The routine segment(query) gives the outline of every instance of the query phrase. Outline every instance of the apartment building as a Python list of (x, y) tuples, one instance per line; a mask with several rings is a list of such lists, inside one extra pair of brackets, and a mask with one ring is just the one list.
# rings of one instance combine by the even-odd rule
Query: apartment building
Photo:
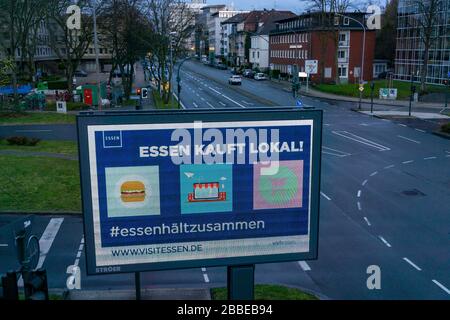
[(293, 12), (289, 11), (281, 11), (271, 10), (264, 13), (258, 23), (258, 27), (255, 33), (251, 37), (251, 46), (249, 54), (249, 61), (253, 68), (257, 68), (263, 71), (267, 71), (269, 67), (269, 36), (270, 32), (276, 28), (276, 21), (291, 18), (296, 16)]
[[(420, 81), (420, 77), (422, 70), (425, 51), (425, 47), (421, 37), (423, 31), (420, 26), (419, 22), (425, 12), (420, 12), (416, 1), (408, 0), (399, 0), (397, 18), (397, 34), (395, 64), (395, 71), (394, 75), (396, 79), (410, 81), (412, 76), (414, 81)], [(426, 75), (426, 82), (432, 84), (443, 84), (445, 80), (449, 78), (450, 66), (450, 0), (443, 0), (438, 2), (438, 7), (433, 20), (431, 45), (428, 49), (428, 61)]]
[[(373, 78), (373, 65), (375, 42), (375, 31), (366, 29), (365, 35), (362, 25), (365, 21), (365, 13), (354, 13), (333, 17), (334, 25), (330, 27), (322, 22), (320, 13), (308, 13), (278, 21), (274, 30), (270, 32), (270, 43), (269, 64), (274, 70), (278, 70), (282, 73), (291, 74), (294, 66), (298, 67), (299, 71), (305, 71), (305, 60), (318, 60), (318, 73), (310, 76), (311, 80), (317, 82), (334, 82), (338, 76), (340, 82), (344, 83), (348, 82), (355, 83), (359, 81), (364, 67), (362, 80), (367, 81)], [(365, 43), (364, 58), (362, 54), (363, 42)], [(335, 43), (336, 35), (338, 39), (337, 48)]]

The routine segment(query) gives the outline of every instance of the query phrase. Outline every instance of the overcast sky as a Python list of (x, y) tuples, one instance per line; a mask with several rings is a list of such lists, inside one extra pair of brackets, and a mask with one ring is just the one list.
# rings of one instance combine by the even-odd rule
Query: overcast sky
[[(306, 9), (308, 1), (306, 0), (242, 0), (207, 0), (207, 4), (224, 4), (231, 5), (233, 2), (235, 9), (244, 10), (263, 9), (265, 8), (270, 9), (274, 8), (280, 10), (288, 10), (292, 11), (296, 13), (301, 13)], [(369, 2), (365, 0), (356, 0), (352, 1), (355, 5), (367, 2)], [(371, 1), (374, 2), (379, 2), (383, 3), (386, 1), (384, 0)], [(348, 10), (353, 11), (354, 9)]]

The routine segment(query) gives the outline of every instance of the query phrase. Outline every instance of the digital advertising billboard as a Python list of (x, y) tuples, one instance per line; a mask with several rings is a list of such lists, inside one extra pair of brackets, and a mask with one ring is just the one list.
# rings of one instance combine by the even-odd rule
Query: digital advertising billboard
[(258, 111), (218, 110), (211, 112), (152, 112), (127, 115), (123, 114), (78, 115), (78, 127), (86, 251), (88, 274), (97, 274), (258, 263), (312, 259), (317, 258), (321, 134), (322, 126), (322, 111), (302, 111), (287, 109), (262, 109)]

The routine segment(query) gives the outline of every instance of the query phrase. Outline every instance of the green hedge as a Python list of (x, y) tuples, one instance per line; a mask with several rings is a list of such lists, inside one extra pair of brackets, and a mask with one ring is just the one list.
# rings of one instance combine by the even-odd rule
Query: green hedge
[(51, 90), (67, 90), (68, 88), (68, 86), (67, 81), (63, 80), (58, 80), (60, 81), (48, 81), (48, 89)]
[(441, 130), (442, 132), (450, 134), (450, 122), (448, 123), (447, 123), (441, 126)]
[[(82, 102), (67, 102), (66, 107), (67, 105), (67, 111), (78, 111), (87, 110), (90, 106)], [(46, 108), (45, 106), (45, 111), (56, 111), (56, 102), (49, 102), (51, 103), (47, 103)]]

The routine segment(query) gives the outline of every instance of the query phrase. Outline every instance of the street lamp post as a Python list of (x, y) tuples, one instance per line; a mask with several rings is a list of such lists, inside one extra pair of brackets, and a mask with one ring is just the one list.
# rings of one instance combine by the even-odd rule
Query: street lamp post
[[(174, 65), (173, 54), (173, 36), (177, 34), (176, 32), (171, 32), (169, 33), (170, 51), (170, 72), (172, 75)], [(169, 85), (169, 99), (172, 97), (170, 97), (172, 90), (172, 86), (170, 82)], [(164, 70), (163, 72), (165, 72)]]
[[(360, 85), (364, 83), (363, 76), (364, 78), (364, 63), (365, 51), (366, 33), (366, 29), (363, 23), (362, 23), (356, 19), (353, 18), (349, 16), (343, 15), (339, 13), (334, 13), (337, 15), (342, 17), (347, 18), (355, 22), (356, 22), (362, 27), (363, 31), (363, 44), (361, 62), (361, 73), (359, 79), (360, 77)], [(362, 92), (360, 89), (359, 106), (359, 110), (361, 110), (362, 98)]]
[(181, 77), (180, 73), (182, 65), (188, 60), (192, 59), (193, 57), (194, 56), (189, 56), (181, 61), (178, 67), (177, 76), (177, 90), (178, 104), (178, 108), (180, 108), (181, 104), (181, 86), (180, 81), (181, 83)]
[(96, 63), (96, 70), (97, 86), (98, 94), (97, 92), (98, 108), (100, 112), (102, 108), (102, 106), (101, 87), (100, 78), (100, 69), (99, 60), (98, 39), (97, 29), (96, 14), (96, 1), (93, 1), (93, 8), (92, 6), (93, 14), (94, 42), (94, 46), (96, 58), (95, 57)]

